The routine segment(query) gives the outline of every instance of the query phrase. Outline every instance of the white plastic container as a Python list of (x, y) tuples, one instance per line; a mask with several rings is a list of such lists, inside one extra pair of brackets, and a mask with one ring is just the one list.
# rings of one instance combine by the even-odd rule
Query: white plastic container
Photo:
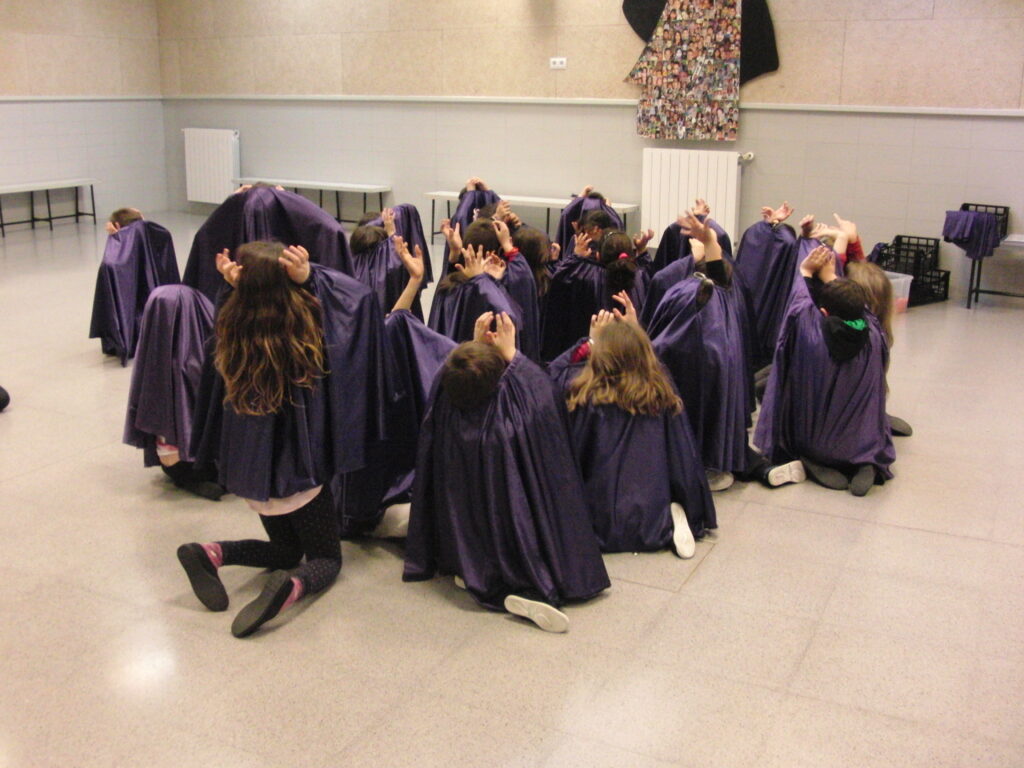
[(913, 276), (900, 273), (886, 271), (885, 273), (892, 285), (893, 291), (893, 305), (895, 313), (901, 313), (907, 310), (910, 294), (910, 288), (913, 280)]

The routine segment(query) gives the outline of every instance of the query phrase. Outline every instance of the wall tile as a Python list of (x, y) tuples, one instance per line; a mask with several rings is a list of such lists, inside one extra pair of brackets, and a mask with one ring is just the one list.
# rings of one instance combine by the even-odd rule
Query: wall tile
[(833, 104), (839, 103), (843, 58), (842, 44), (844, 28), (842, 23), (828, 22), (785, 21), (774, 24), (780, 53), (780, 70), (761, 76), (744, 85), (741, 90), (741, 99), (746, 102)]
[(1024, 18), (1024, 5), (1018, 0), (934, 0), (933, 18), (966, 18), (970, 19), (989, 18)]
[(26, 39), (24, 35), (4, 32), (0, 34), (0, 95), (25, 95), (30, 93), (29, 64)]
[(113, 37), (156, 37), (158, 33), (158, 20), (157, 3), (134, 0), (90, 0), (83, 2), (79, 1), (81, 25), (77, 31), (78, 34)]
[(161, 92), (163, 96), (175, 96), (181, 93), (181, 86), (179, 52), (179, 42), (175, 39), (160, 38), (159, 45)]
[(956, 21), (929, 21), (850, 22), (847, 27), (843, 64), (842, 104), (896, 105), (921, 104), (956, 107), (1016, 107), (1020, 102), (1021, 73), (1024, 69), (1024, 51), (1019, 42), (1024, 35), (1024, 20), (960, 20)]
[(341, 36), (343, 71), (342, 80), (346, 93), (361, 94), (435, 95), (443, 93), (441, 35), (429, 32), (396, 31), (384, 33), (346, 33)]
[(445, 29), (495, 29), (503, 26), (503, 3), (499, 0), (436, 0), (432, 3), (421, 0), (388, 0), (387, 5), (390, 30), (419, 31), (429, 30), (439, 32)]
[(554, 46), (550, 55), (564, 56), (569, 60), (567, 70), (552, 72), (556, 86), (556, 94), (560, 97), (640, 98), (641, 90), (638, 86), (624, 81), (643, 50), (643, 43), (628, 25), (611, 26), (565, 26), (557, 28)]
[[(443, 34), (443, 55), (444, 93), (459, 95), (528, 96), (552, 97), (556, 95), (555, 74), (548, 67), (549, 51), (553, 50), (556, 37), (553, 28), (538, 28), (526, 34), (509, 34), (503, 30), (446, 30)], [(484, 60), (480, 51), (490, 52)]]
[(84, 18), (87, 14), (88, 8), (86, 4), (81, 2), (64, 2), (57, 0), (5, 0), (0, 5), (0, 28), (7, 32), (56, 35), (81, 33)]
[(161, 95), (160, 52), (157, 39), (153, 38), (120, 38), (119, 43), (119, 52), (121, 68), (121, 94), (126, 95)]
[(29, 85), (31, 93), (47, 95), (119, 94), (121, 87), (121, 77), (118, 40), (111, 39), (50, 35), (33, 35), (27, 39), (32, 66)]
[(770, 6), (770, 11), (774, 22), (785, 21), (809, 21), (863, 19), (920, 19), (931, 18), (933, 0), (773, 0)]
[(261, 55), (253, 58), (253, 64), (256, 93), (277, 94), (337, 94), (343, 92), (341, 42), (341, 35), (298, 35), (261, 38), (255, 38), (262, 49)]
[(252, 38), (198, 38), (179, 40), (179, 73), (183, 93), (199, 95), (228, 94), (251, 94), (255, 92), (255, 82), (252, 56), (239, 54), (255, 44)]

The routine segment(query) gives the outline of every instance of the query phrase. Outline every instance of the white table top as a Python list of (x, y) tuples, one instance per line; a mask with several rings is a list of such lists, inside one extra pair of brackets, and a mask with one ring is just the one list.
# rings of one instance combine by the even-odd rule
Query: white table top
[(74, 178), (76, 179), (53, 180), (6, 185), (0, 186), (0, 194), (48, 190), (87, 186), (97, 184), (99, 180), (92, 178)]
[(1000, 243), (999, 247), (1016, 248), (1024, 248), (1024, 234), (1020, 233), (1011, 233)]
[(258, 182), (290, 188), (374, 194), (386, 193), (391, 191), (391, 187), (383, 185), (373, 185), (339, 182), (330, 182), (306, 180), (282, 179), (263, 177), (245, 177), (232, 180), (237, 184), (254, 184)]
[[(513, 205), (519, 204), (526, 207), (565, 208), (575, 199), (571, 197), (561, 198), (508, 195), (500, 195), (501, 199), (506, 201)], [(425, 194), (428, 199), (449, 200), (458, 200), (460, 192), (444, 191), (433, 191)], [(639, 210), (639, 205), (631, 203), (619, 203), (611, 202), (611, 207), (615, 210), (622, 213), (631, 213)]]

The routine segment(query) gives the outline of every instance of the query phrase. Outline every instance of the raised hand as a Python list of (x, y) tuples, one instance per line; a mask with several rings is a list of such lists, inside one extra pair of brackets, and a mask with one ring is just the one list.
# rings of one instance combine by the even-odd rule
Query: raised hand
[(471, 247), (462, 248), (463, 264), (455, 263), (454, 268), (462, 273), (468, 278), (472, 278), (484, 273), (484, 252), (482, 246), (478, 246), (476, 250)]
[(580, 193), (579, 197), (587, 197), (594, 189), (593, 185), (586, 185)]
[(838, 228), (848, 236), (850, 243), (855, 242), (859, 239), (858, 234), (857, 225), (852, 221), (843, 219), (836, 213), (833, 214)]
[(492, 224), (503, 252), (508, 253), (515, 249), (512, 239), (511, 233), (507, 224), (502, 219), (495, 219)]
[(394, 210), (391, 208), (385, 208), (382, 212), (383, 225), (387, 236), (390, 237), (394, 236), (396, 232)]
[(795, 210), (789, 205), (788, 201), (784, 201), (782, 205), (778, 208), (773, 210), (771, 207), (765, 206), (761, 207), (761, 212), (763, 219), (773, 225), (785, 221)]
[(493, 252), (488, 252), (485, 259), (483, 271), (488, 274), (496, 280), (500, 280), (504, 277), (507, 267), (507, 263)]
[(579, 231), (575, 238), (575, 242), (574, 253), (578, 256), (585, 258), (590, 257), (590, 246), (592, 242), (592, 238), (584, 232)]
[(232, 287), (237, 287), (238, 282), (242, 271), (242, 265), (231, 260), (228, 248), (223, 250), (216, 255), (215, 260), (217, 270)]
[(309, 263), (309, 253), (304, 247), (292, 245), (285, 248), (279, 260), (291, 280), (296, 283), (301, 285), (309, 279), (311, 271)]
[(677, 218), (677, 222), (680, 226), (683, 233), (694, 239), (706, 245), (710, 242), (716, 241), (717, 237), (715, 231), (698, 219), (694, 212), (690, 211), (686, 211)]
[(478, 177), (470, 177), (466, 183), (466, 190), (471, 191), (475, 189), (485, 190), (489, 189), (485, 182)]
[(621, 291), (611, 297), (624, 308), (622, 312), (617, 308), (613, 309), (613, 313), (616, 319), (623, 321), (632, 323), (639, 327), (639, 319), (635, 307), (626, 291)]
[(408, 245), (401, 236), (396, 235), (393, 239), (395, 250), (409, 274), (411, 279), (421, 281), (425, 272), (422, 250), (419, 245), (415, 246), (414, 252), (410, 252)]
[(653, 229), (649, 229), (636, 234), (633, 238), (635, 253), (639, 254), (643, 252), (650, 241), (654, 237), (654, 233)]
[(449, 261), (453, 262), (457, 260), (460, 253), (462, 253), (463, 245), (461, 235), (461, 224), (457, 222), (453, 229), (450, 219), (444, 219), (441, 223), (441, 232), (448, 243), (449, 247)]
[(830, 249), (824, 246), (818, 246), (810, 252), (801, 264), (800, 269), (802, 275), (806, 277), (814, 277), (831, 258), (834, 258)]
[(835, 266), (836, 255), (833, 251), (829, 250), (826, 256), (825, 261), (818, 272), (818, 277), (821, 282), (826, 283), (833, 281), (837, 278)]
[(616, 321), (616, 317), (612, 312), (601, 309), (597, 314), (592, 315), (589, 333), (591, 340), (598, 340), (604, 329)]
[(493, 335), (490, 330), (495, 314), (491, 311), (486, 311), (475, 320), (474, 329), (473, 341), (483, 343), (493, 344)]
[(709, 216), (711, 211), (709, 206), (705, 200), (700, 198), (697, 198), (693, 207), (693, 213), (698, 216)]
[(492, 332), (493, 344), (502, 355), (507, 362), (511, 363), (516, 354), (516, 347), (515, 343), (516, 333), (516, 329), (514, 323), (507, 313), (503, 312), (495, 317), (496, 332)]
[(815, 218), (814, 214), (808, 214), (803, 217), (800, 222), (800, 226), (802, 234), (806, 239), (812, 237), (812, 233), (815, 226)]

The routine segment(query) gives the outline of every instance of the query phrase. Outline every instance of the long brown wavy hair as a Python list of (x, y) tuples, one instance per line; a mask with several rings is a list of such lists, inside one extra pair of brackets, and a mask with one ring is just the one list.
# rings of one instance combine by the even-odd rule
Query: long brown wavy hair
[(872, 262), (849, 262), (846, 266), (846, 276), (858, 284), (865, 290), (868, 299), (867, 306), (881, 323), (889, 344), (893, 345), (893, 313), (894, 305), (892, 284), (882, 268)]
[(675, 415), (682, 411), (682, 403), (665, 374), (644, 331), (629, 322), (616, 322), (604, 329), (592, 351), (586, 367), (571, 384), (567, 398), (569, 411), (585, 405), (614, 405), (632, 414), (657, 415), (667, 411)]
[(284, 249), (280, 243), (254, 242), (240, 246), (234, 257), (243, 266), (238, 284), (221, 309), (216, 320), (215, 367), (224, 379), (226, 390), (225, 403), (230, 403), (239, 414), (260, 416), (277, 412), (286, 400), (291, 385), (313, 389), (317, 379), (325, 375), (321, 305), (316, 298), (291, 280), (278, 260)]

